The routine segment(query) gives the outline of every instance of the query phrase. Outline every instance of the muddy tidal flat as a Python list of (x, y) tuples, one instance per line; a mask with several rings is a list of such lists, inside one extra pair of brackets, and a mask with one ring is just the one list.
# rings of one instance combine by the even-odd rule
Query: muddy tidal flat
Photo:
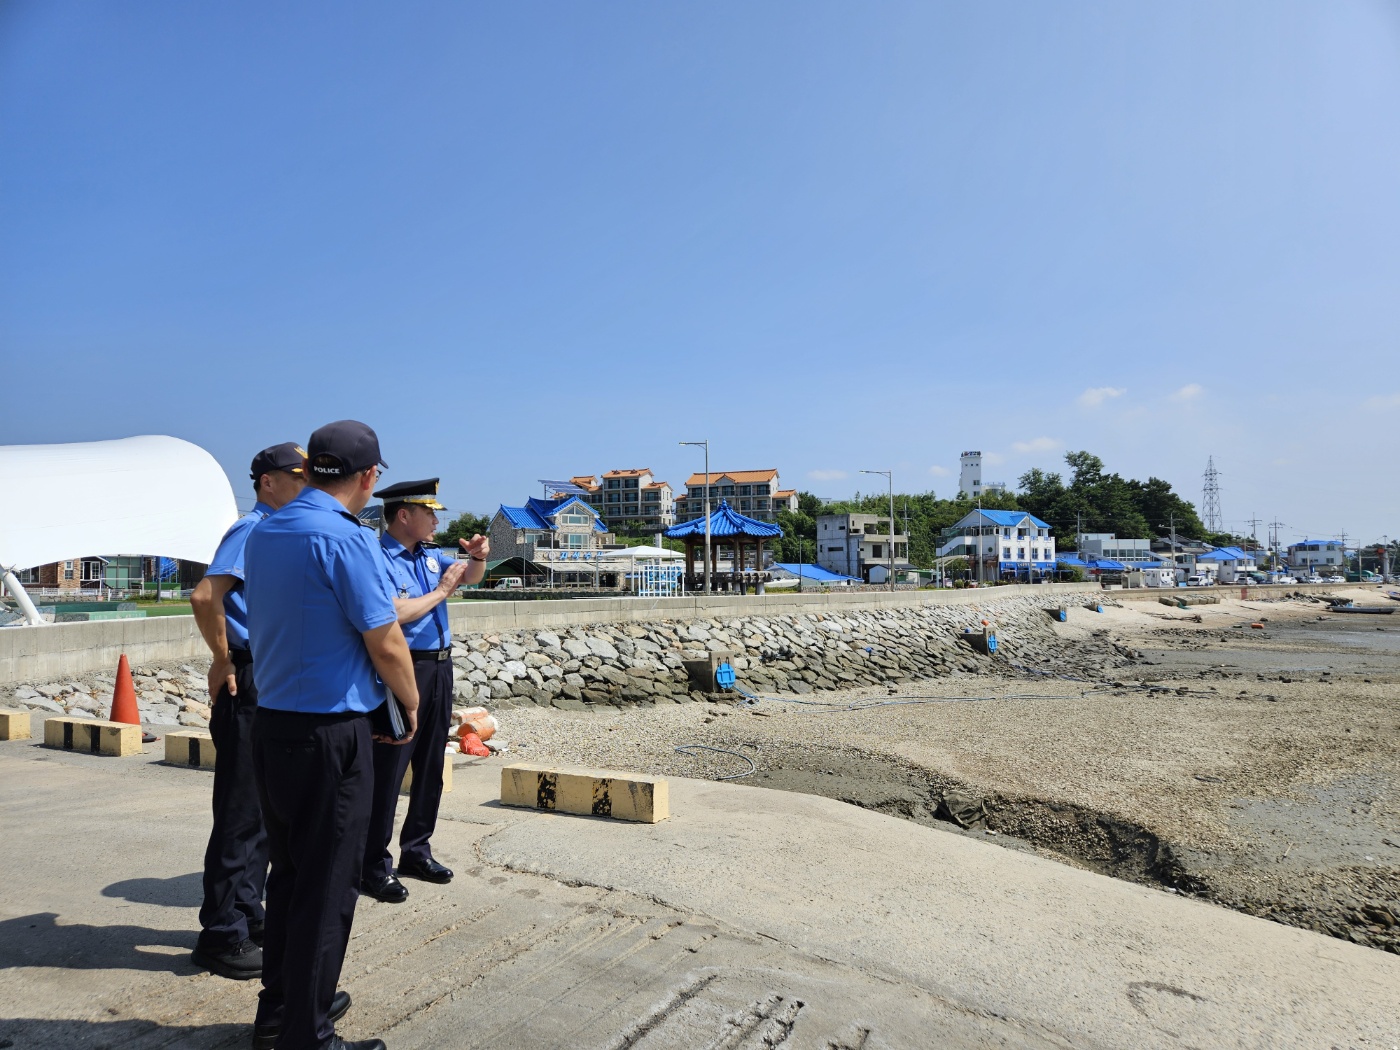
[[(1247, 602), (1223, 596), (1220, 604), (1180, 610), (1142, 599), (1116, 601), (1107, 591), (1102, 613), (1075, 605), (1056, 633), (1101, 660), (1102, 672), (1067, 675), (988, 660), (983, 673), (794, 696), (766, 693), (755, 703), (722, 701), (576, 712), (527, 707), (503, 712), (501, 737), (512, 759), (583, 763), (687, 777), (742, 777), (742, 782), (821, 795), (1231, 908), (1400, 954), (1400, 617), (1330, 614), (1325, 603), (1302, 598)], [(1373, 587), (1336, 591), (1366, 605), (1395, 605)]]

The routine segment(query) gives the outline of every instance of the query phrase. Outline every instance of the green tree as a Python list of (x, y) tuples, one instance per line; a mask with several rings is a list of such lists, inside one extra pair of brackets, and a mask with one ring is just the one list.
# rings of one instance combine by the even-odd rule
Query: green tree
[(491, 518), (465, 512), (451, 522), (444, 531), (436, 533), (434, 539), (441, 547), (456, 547), (459, 539), (470, 539), (474, 534), (488, 535)]

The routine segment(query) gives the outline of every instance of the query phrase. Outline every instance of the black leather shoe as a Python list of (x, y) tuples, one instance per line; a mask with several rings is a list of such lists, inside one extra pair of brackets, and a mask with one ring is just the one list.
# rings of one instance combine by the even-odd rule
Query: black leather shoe
[(229, 979), (241, 980), (261, 978), (262, 972), (262, 950), (250, 939), (246, 939), (234, 947), (219, 952), (203, 949), (197, 946), (191, 956), (192, 963), (202, 968)]
[[(255, 1024), (252, 1044), (253, 1050), (274, 1050), (281, 1031), (281, 1023), (268, 1023), (266, 1024)], [(338, 990), (333, 997), (328, 1014), (329, 1020), (333, 1023), (337, 1021), (347, 1012), (351, 1005), (351, 997), (346, 991)]]
[(445, 884), (452, 880), (454, 873), (448, 868), (430, 858), (425, 861), (411, 860), (401, 860), (397, 870), (398, 875), (438, 884)]
[(381, 878), (361, 881), (361, 892), (385, 903), (402, 903), (409, 897), (408, 889), (392, 874)]
[(260, 948), (264, 945), (265, 922), (251, 921), (248, 922), (248, 938)]
[(353, 1041), (345, 1041), (338, 1036), (334, 1036), (328, 1050), (388, 1050), (383, 1040), (377, 1038)]

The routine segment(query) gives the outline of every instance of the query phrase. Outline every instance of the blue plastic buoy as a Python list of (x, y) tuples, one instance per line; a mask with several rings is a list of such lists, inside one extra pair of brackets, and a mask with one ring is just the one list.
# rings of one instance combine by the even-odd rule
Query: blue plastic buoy
[(1058, 622), (1067, 622), (1067, 609), (1061, 608), (1056, 610), (1055, 615)]
[(730, 691), (734, 686), (737, 678), (735, 670), (728, 662), (724, 662), (715, 670), (715, 681), (721, 690), (726, 691)]
[(989, 632), (986, 636), (986, 644), (988, 655), (995, 654), (997, 650), (997, 639), (995, 635)]

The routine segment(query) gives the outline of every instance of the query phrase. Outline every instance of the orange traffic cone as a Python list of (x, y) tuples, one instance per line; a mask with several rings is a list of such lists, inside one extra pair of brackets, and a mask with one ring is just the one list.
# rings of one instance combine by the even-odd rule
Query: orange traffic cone
[[(132, 676), (127, 656), (123, 653), (119, 659), (116, 681), (109, 721), (135, 725), (141, 725)], [(154, 736), (143, 732), (143, 742), (148, 743), (156, 740)]]

